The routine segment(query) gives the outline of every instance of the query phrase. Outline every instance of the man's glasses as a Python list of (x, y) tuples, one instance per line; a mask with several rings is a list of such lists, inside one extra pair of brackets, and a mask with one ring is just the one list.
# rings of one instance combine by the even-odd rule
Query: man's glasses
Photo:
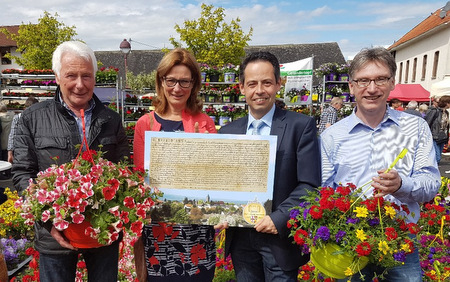
[(365, 88), (363, 87), (368, 87), (372, 81), (378, 86), (384, 86), (389, 81), (391, 77), (379, 77), (377, 78), (372, 80), (372, 79), (363, 78), (358, 80), (351, 80), (354, 82), (359, 86), (357, 87)]
[(189, 88), (191, 85), (193, 81), (191, 80), (178, 80), (176, 79), (163, 77), (164, 82), (167, 87), (175, 87), (177, 83), (179, 84), (181, 88)]

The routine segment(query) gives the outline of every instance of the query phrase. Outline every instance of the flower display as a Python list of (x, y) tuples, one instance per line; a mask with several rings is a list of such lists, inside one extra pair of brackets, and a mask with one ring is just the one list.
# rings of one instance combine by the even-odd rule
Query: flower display
[[(450, 203), (439, 195), (437, 195), (432, 203), (427, 203), (421, 207), (421, 215), (418, 224), (421, 228), (419, 239), (419, 246), (420, 262), (423, 274), (423, 281), (446, 281), (450, 279), (450, 241), (449, 237), (450, 231)], [(443, 190), (448, 189), (446, 186)], [(448, 181), (442, 181), (446, 183)]]
[(26, 251), (32, 244), (32, 242), (25, 238), (15, 240), (17, 239), (11, 238), (12, 239), (0, 238), (0, 248), (3, 252), (7, 267), (10, 270), (15, 269), (20, 262), (24, 260), (27, 256)]
[[(300, 205), (291, 209), (288, 223), (294, 242), (302, 247), (302, 252), (306, 254), (324, 248), (329, 244), (337, 245), (341, 253), (348, 254), (353, 258), (353, 262), (345, 269), (345, 276), (356, 274), (360, 270), (358, 264), (363, 260), (367, 260), (379, 266), (387, 268), (400, 265), (405, 261), (406, 256), (414, 251), (414, 245), (408, 234), (417, 234), (419, 227), (413, 223), (406, 223), (403, 216), (410, 213), (406, 206), (399, 206), (383, 199), (374, 197), (365, 199), (358, 197), (363, 191), (351, 183), (339, 186), (336, 190), (331, 187), (320, 187), (309, 192), (303, 199)], [(322, 268), (318, 271), (324, 272)]]
[(25, 220), (20, 216), (21, 208), (15, 206), (15, 203), (19, 198), (17, 191), (12, 192), (9, 188), (5, 188), (4, 194), (8, 197), (6, 201), (0, 205), (0, 237), (5, 238), (14, 238), (18, 239), (24, 237), (28, 235), (32, 229), (30, 226), (24, 224)]
[(117, 79), (117, 74), (118, 76), (119, 69), (112, 66), (111, 66), (107, 68), (105, 67), (101, 67), (96, 73), (96, 83), (115, 83)]
[(137, 96), (135, 95), (126, 94), (125, 99), (125, 103), (132, 104), (137, 104), (138, 100)]
[(84, 230), (86, 235), (96, 240), (101, 244), (109, 244), (118, 239), (122, 229), (136, 235), (140, 235), (147, 214), (160, 192), (152, 189), (149, 185), (144, 182), (145, 171), (129, 167), (126, 162), (113, 163), (103, 158), (102, 151), (86, 150), (71, 162), (59, 166), (53, 165), (47, 169), (38, 173), (37, 177), (34, 181), (30, 180), (29, 187), (23, 192), (25, 200), (21, 198), (16, 201), (16, 207), (22, 206), (23, 211), (22, 215), (26, 220), (27, 224), (32, 225), (35, 221), (39, 221), (52, 223), (54, 227), (60, 231), (67, 229), (70, 224), (83, 224), (86, 220), (91, 225)]

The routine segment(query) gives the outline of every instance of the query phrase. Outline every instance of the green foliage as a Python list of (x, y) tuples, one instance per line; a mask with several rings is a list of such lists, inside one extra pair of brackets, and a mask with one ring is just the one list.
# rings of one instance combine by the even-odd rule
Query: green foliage
[[(213, 10), (214, 6), (210, 5), (202, 4), (202, 8), (201, 17), (197, 20), (185, 20), (183, 28), (176, 24), (174, 29), (180, 36), (180, 40), (185, 43), (187, 49), (191, 50), (198, 61), (216, 66), (221, 66), (226, 63), (239, 64), (241, 60), (245, 55), (244, 47), (248, 46), (253, 30), (252, 27), (246, 35), (241, 28), (239, 18), (233, 19), (229, 24), (224, 22), (225, 14), (225, 9), (221, 7)], [(169, 40), (174, 47), (182, 47), (182, 43), (177, 41), (172, 36)]]
[(156, 83), (156, 70), (153, 70), (151, 73), (147, 74), (141, 73), (137, 75), (135, 75), (131, 72), (127, 72), (126, 76), (128, 88), (139, 93), (145, 93), (144, 89), (155, 89)]
[(18, 34), (11, 33), (4, 28), (0, 30), (3, 33), (9, 38), (17, 42), (17, 52), (21, 52), (21, 56), (14, 56), (8, 53), (6, 57), (13, 60), (19, 65), (27, 69), (51, 69), (51, 61), (53, 52), (60, 43), (70, 40), (76, 35), (75, 26), (69, 27), (61, 23), (57, 19), (58, 15), (57, 13), (53, 16), (45, 10), (44, 16), (39, 19), (37, 24), (26, 24), (22, 23), (19, 28)]

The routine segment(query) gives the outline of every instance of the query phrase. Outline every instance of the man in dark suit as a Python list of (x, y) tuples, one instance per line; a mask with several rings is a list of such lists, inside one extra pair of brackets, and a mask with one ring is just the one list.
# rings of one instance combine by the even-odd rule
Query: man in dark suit
[[(320, 185), (320, 155), (314, 119), (305, 115), (281, 109), (275, 106), (276, 94), (281, 86), (279, 62), (273, 54), (266, 52), (258, 52), (249, 55), (242, 63), (240, 67), (240, 80), (239, 84), (241, 93), (245, 95), (249, 110), (249, 115), (233, 122), (221, 128), (218, 133), (235, 134), (252, 134), (273, 135), (277, 135), (277, 146), (272, 213), (267, 215), (252, 228), (242, 228), (232, 227), (227, 229), (226, 238), (226, 253), (231, 252), (232, 259), (238, 281), (297, 281), (298, 268), (309, 260), (309, 256), (302, 256), (300, 249), (292, 243), (287, 226), (287, 222), (289, 218), (289, 208), (299, 205), (301, 196), (306, 194), (306, 191)], [(254, 120), (262, 121), (261, 126), (255, 129)]]

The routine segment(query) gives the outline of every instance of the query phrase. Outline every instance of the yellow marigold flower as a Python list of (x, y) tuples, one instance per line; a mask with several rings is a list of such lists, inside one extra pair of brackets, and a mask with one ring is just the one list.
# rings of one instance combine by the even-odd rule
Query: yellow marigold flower
[(347, 267), (347, 268), (344, 273), (346, 276), (352, 276), (353, 274), (353, 272), (350, 267)]
[(354, 211), (355, 212), (357, 217), (363, 218), (367, 217), (368, 213), (368, 211), (366, 207), (356, 207)]
[(362, 229), (358, 229), (357, 231), (356, 229), (356, 234), (357, 238), (363, 242), (367, 239), (367, 237), (363, 230)]
[(396, 213), (395, 209), (393, 207), (389, 206), (385, 206), (384, 209), (385, 207), (385, 212), (387, 216), (389, 216), (392, 220), (395, 217)]
[(388, 253), (389, 249), (389, 247), (386, 241), (385, 242), (384, 240), (379, 242), (378, 247), (379, 251), (381, 251), (385, 256)]
[(401, 246), (401, 250), (405, 251), (407, 253), (411, 252), (410, 245), (408, 244), (402, 244)]

